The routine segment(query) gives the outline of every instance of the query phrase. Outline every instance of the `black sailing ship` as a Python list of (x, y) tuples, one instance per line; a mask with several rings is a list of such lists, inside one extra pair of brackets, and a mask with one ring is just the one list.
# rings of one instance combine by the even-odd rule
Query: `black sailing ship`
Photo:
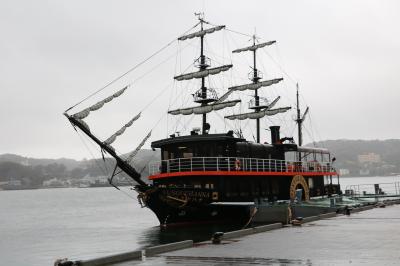
[[(179, 42), (194, 38), (200, 38), (200, 56), (197, 60), (198, 71), (175, 76), (174, 80), (181, 81), (196, 79), (200, 80), (200, 89), (192, 95), (197, 106), (167, 111), (172, 115), (202, 115), (202, 127), (193, 129), (189, 135), (172, 134), (169, 138), (153, 141), (150, 147), (160, 150), (161, 156), (160, 161), (150, 163), (150, 185), (142, 180), (140, 173), (130, 164), (133, 158), (151, 135), (151, 130), (137, 148), (126, 157), (118, 155), (111, 145), (115, 140), (120, 135), (140, 117), (139, 113), (108, 139), (102, 141), (95, 136), (83, 119), (92, 111), (98, 110), (105, 104), (125, 93), (126, 87), (107, 98), (73, 115), (69, 115), (67, 110), (64, 114), (74, 127), (78, 128), (100, 146), (102, 152), (107, 153), (115, 159), (116, 163), (110, 182), (117, 172), (123, 171), (137, 183), (135, 189), (138, 193), (139, 204), (153, 211), (162, 225), (190, 223), (234, 221), (240, 223), (246, 222), (254, 213), (255, 207), (283, 200), (293, 200), (300, 188), (304, 201), (314, 197), (330, 196), (340, 192), (340, 184), (332, 184), (332, 176), (337, 176), (329, 150), (302, 146), (302, 125), (308, 109), (301, 115), (297, 89), (297, 106), (298, 144), (295, 143), (293, 137), (280, 137), (280, 126), (270, 126), (271, 138), (270, 144), (260, 142), (260, 119), (289, 111), (291, 107), (274, 108), (280, 97), (268, 102), (259, 97), (259, 89), (281, 82), (283, 78), (263, 80), (261, 73), (257, 68), (256, 54), (259, 49), (272, 45), (275, 41), (259, 43), (254, 35), (251, 46), (234, 50), (233, 53), (251, 52), (253, 56), (253, 64), (250, 78), (251, 83), (228, 88), (227, 92), (219, 98), (213, 89), (207, 87), (206, 77), (228, 71), (234, 65), (226, 65), (211, 67), (204, 53), (204, 40), (207, 35), (224, 29), (226, 26), (217, 26), (209, 24), (200, 14), (198, 25), (201, 30), (178, 37)], [(226, 100), (234, 92), (246, 91), (254, 91), (254, 99), (249, 103), (250, 112), (226, 116), (225, 119), (234, 120), (252, 119), (256, 121), (256, 141), (248, 141), (238, 132), (230, 131), (218, 134), (210, 134), (210, 125), (207, 121), (207, 113), (234, 106), (242, 100)]]

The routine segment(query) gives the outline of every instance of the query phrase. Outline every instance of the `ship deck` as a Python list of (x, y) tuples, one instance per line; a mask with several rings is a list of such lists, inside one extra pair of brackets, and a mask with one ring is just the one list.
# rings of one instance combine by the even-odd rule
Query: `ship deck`
[(303, 175), (308, 176), (337, 176), (336, 171), (329, 162), (300, 162), (283, 160), (251, 158), (225, 157), (194, 157), (190, 158), (181, 158), (152, 162), (149, 166), (150, 174), (149, 179), (151, 180), (181, 176), (209, 175), (216, 176), (229, 176), (238, 175), (255, 176), (259, 175), (266, 176), (276, 175), (285, 176)]

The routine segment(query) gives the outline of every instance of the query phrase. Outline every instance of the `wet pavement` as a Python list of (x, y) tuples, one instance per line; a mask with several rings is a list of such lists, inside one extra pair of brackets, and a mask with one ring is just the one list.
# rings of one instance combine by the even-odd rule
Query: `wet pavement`
[(138, 265), (400, 265), (400, 205), (394, 205), (383, 208), (378, 208), (345, 216), (338, 216), (333, 218), (307, 223), (299, 227), (284, 227), (284, 228), (225, 241), (218, 245), (207, 243), (196, 244), (195, 247), (167, 253), (145, 258), (141, 261), (133, 261), (115, 264), (119, 266)]

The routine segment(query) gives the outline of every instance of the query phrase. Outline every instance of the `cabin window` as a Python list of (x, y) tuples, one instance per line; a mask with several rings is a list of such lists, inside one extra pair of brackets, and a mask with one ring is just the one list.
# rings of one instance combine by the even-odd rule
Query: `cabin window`
[(202, 188), (201, 184), (197, 183), (192, 185), (194, 186), (192, 187), (197, 188)]
[(221, 144), (218, 144), (217, 147), (217, 157), (221, 157), (225, 156), (224, 149), (225, 149), (225, 145)]
[(169, 153), (169, 152), (165, 150), (163, 152), (163, 160), (168, 160), (169, 159), (169, 155), (168, 157)]
[(272, 194), (277, 195), (279, 194), (279, 187), (278, 180), (274, 179), (273, 179), (271, 183), (272, 187)]
[(206, 185), (205, 183), (205, 188), (208, 189), (213, 189), (214, 188), (214, 184), (212, 183), (207, 183)]
[(191, 152), (184, 152), (183, 154), (183, 158), (192, 158), (193, 157), (193, 153)]
[(269, 189), (268, 180), (264, 178), (263, 178), (260, 183), (259, 185), (261, 188), (261, 195), (263, 196), (267, 196), (269, 193)]
[(240, 184), (240, 190), (239, 188), (240, 193), (239, 195), (243, 197), (249, 196), (249, 189), (250, 191), (249, 183), (245, 181), (241, 181)]
[(310, 189), (314, 188), (313, 179), (312, 178), (308, 178), (308, 185)]

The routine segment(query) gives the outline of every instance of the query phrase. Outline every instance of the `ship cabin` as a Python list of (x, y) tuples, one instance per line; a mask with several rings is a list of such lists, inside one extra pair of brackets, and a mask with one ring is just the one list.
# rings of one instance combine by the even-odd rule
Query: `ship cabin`
[(264, 144), (249, 142), (242, 138), (234, 137), (232, 130), (224, 134), (199, 134), (193, 130), (188, 136), (178, 136), (172, 135), (168, 138), (152, 142), (152, 149), (161, 149), (161, 161), (150, 164), (150, 179), (156, 187), (165, 188), (206, 190), (216, 192), (213, 201), (239, 201), (261, 199), (271, 201), (291, 198), (290, 190), (293, 185), (293, 178), (299, 175), (303, 176), (307, 185), (299, 183), (296, 187), (308, 190), (302, 195), (313, 197), (334, 194), (339, 191), (338, 183), (333, 185), (332, 176), (337, 176), (336, 172), (331, 166), (331, 158), (328, 150), (308, 147), (300, 147), (293, 143), (286, 143), (287, 138), (280, 139), (278, 126), (271, 127), (271, 144)]

